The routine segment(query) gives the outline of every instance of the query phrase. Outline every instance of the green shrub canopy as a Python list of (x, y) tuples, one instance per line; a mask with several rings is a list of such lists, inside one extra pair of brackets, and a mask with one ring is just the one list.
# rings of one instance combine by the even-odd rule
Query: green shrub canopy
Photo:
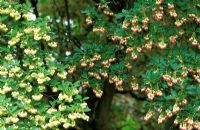
[(57, 129), (61, 127), (67, 128), (75, 125), (75, 119), (81, 119), (88, 120), (89, 118), (84, 112), (88, 109), (86, 104), (80, 95), (78, 90), (79, 84), (78, 82), (74, 84), (65, 80), (68, 77), (64, 67), (60, 65), (55, 56), (57, 54), (53, 49), (57, 47), (57, 43), (53, 41), (50, 28), (48, 27), (47, 20), (39, 18), (33, 21), (29, 11), (31, 7), (24, 4), (22, 5), (15, 2), (7, 2), (3, 0), (0, 0), (0, 45), (1, 43), (0, 52), (0, 129), (52, 129)]

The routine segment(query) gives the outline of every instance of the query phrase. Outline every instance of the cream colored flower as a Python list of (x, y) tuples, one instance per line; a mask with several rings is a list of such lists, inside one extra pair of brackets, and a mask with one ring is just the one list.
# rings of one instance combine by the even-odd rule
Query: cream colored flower
[(20, 19), (21, 18), (21, 14), (17, 11), (13, 10), (10, 12), (10, 17), (14, 18), (16, 21)]
[(70, 124), (68, 123), (64, 123), (63, 126), (65, 129), (69, 128), (70, 126)]
[(37, 27), (38, 28), (33, 28), (33, 32), (36, 34), (38, 34), (40, 32), (41, 28)]
[(38, 78), (37, 80), (38, 84), (42, 84), (47, 80), (39, 78)]
[(27, 98), (24, 98), (22, 99), (24, 103), (29, 104), (31, 103), (31, 100)]
[(0, 24), (0, 30), (4, 31), (2, 32), (7, 32), (8, 30), (7, 26), (5, 24), (1, 23)]
[(37, 51), (36, 49), (28, 48), (24, 50), (24, 53), (28, 55), (34, 55), (38, 52)]
[(34, 34), (34, 40), (38, 41), (42, 39), (42, 38), (43, 37), (38, 34)]
[(61, 105), (58, 106), (58, 109), (61, 111), (65, 111), (67, 107), (66, 106), (61, 104)]
[(57, 109), (53, 108), (51, 108), (47, 110), (47, 113), (51, 114), (52, 113), (57, 112)]
[(29, 92), (33, 91), (32, 90), (32, 85), (29, 84), (27, 88), (26, 86), (26, 91)]
[(35, 94), (37, 95), (32, 95), (33, 100), (38, 101), (42, 99), (43, 95), (41, 94)]
[(31, 108), (29, 112), (33, 114), (36, 114), (37, 113), (37, 109), (32, 108), (32, 110)]
[(12, 39), (8, 41), (8, 44), (11, 46), (17, 45), (15, 44), (17, 43), (21, 40), (17, 37), (13, 37)]
[(48, 43), (49, 46), (53, 48), (57, 47), (57, 42), (52, 42)]
[(49, 41), (51, 40), (50, 36), (46, 34), (44, 34), (43, 37), (44, 40), (48, 42)]
[(27, 117), (27, 112), (19, 112), (18, 115), (19, 117), (23, 118)]
[(58, 88), (56, 87), (52, 87), (52, 92), (56, 93), (57, 91), (58, 93)]
[(29, 68), (31, 70), (35, 68), (35, 66), (34, 65), (30, 65)]
[(37, 77), (38, 75), (38, 78), (45, 78), (45, 77), (44, 73), (38, 73)]
[(30, 20), (35, 21), (36, 19), (36, 18), (35, 14), (29, 12), (24, 14), (23, 15), (22, 17), (28, 20)]
[(87, 103), (82, 103), (81, 106), (83, 109), (87, 107)]
[(19, 121), (19, 118), (15, 117), (11, 117), (10, 120), (11, 122), (16, 123)]
[(9, 54), (5, 56), (5, 59), (9, 61), (10, 61), (14, 59), (12, 55), (10, 54)]
[(6, 76), (8, 73), (7, 68), (3, 67), (5, 66), (0, 66), (0, 75), (2, 76)]
[(15, 91), (14, 91), (10, 94), (14, 97), (17, 98), (19, 96), (19, 92)]
[(24, 29), (25, 34), (26, 33), (29, 33), (33, 31), (33, 29), (28, 27), (29, 28)]
[(61, 78), (62, 79), (66, 79), (66, 77), (68, 73), (65, 71), (61, 71), (63, 72), (57, 73), (57, 76)]
[(77, 114), (75, 113), (70, 113), (68, 116), (69, 119), (73, 120), (77, 119)]
[(15, 66), (14, 68), (11, 68), (11, 72), (16, 73), (20, 71), (20, 67)]

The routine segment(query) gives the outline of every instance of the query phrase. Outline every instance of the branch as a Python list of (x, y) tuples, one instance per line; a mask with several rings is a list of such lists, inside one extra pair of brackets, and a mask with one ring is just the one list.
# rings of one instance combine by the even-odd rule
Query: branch
[[(23, 56), (23, 51), (20, 47), (19, 45), (16, 46), (17, 52), (16, 53), (16, 57), (19, 61), (22, 68), (25, 69), (23, 66), (23, 60), (24, 54)], [(19, 0), (19, 4), (24, 4), (27, 2), (24, 0)], [(21, 15), (22, 17), (22, 12)], [(22, 20), (21, 18), (20, 20)]]
[(25, 3), (25, 0), (19, 0), (20, 5), (21, 4)]
[(68, 4), (68, 0), (65, 0), (65, 5), (67, 18), (68, 26), (67, 25), (68, 29), (68, 36), (71, 37), (71, 32), (70, 19), (69, 8)]
[(81, 48), (81, 41), (80, 43), (79, 39), (75, 38), (77, 37), (72, 36), (69, 38), (70, 42), (71, 40), (73, 44), (74, 42), (75, 46), (78, 46), (76, 47)]
[(129, 90), (120, 91), (116, 90), (115, 93), (122, 94), (129, 94), (134, 98), (137, 100), (143, 101), (147, 100), (147, 98), (143, 96), (139, 96), (135, 93), (133, 91)]
[(54, 5), (55, 5), (56, 9), (58, 12), (59, 16), (62, 16), (62, 13), (57, 5), (56, 1), (54, 0), (52, 0)]

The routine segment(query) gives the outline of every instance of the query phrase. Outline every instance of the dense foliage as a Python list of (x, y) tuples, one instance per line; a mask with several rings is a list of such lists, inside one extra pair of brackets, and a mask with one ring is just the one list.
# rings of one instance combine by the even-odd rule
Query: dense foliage
[(88, 110), (87, 105), (83, 100), (79, 93), (78, 89), (79, 83), (77, 82), (73, 84), (66, 80), (67, 72), (63, 71), (66, 67), (56, 60), (56, 53), (53, 49), (57, 47), (57, 43), (51, 38), (51, 31), (47, 24), (47, 20), (38, 18), (39, 19), (33, 20), (30, 11), (30, 6), (25, 5), (21, 5), (15, 2), (8, 2), (0, 0), (0, 38), (1, 42), (0, 55), (0, 101), (0, 129), (42, 129), (57, 129), (62, 126), (66, 128), (71, 126), (75, 126), (75, 120), (80, 118), (86, 120), (89, 118), (84, 112)]
[(92, 87), (96, 96), (101, 97), (103, 90), (101, 89), (105, 81), (109, 79), (109, 83), (114, 84), (117, 90), (120, 91), (126, 90), (129, 85), (135, 90), (140, 90), (147, 94), (149, 101), (147, 104), (149, 111), (145, 117), (145, 120), (149, 120), (152, 116), (158, 116), (158, 124), (162, 123), (167, 119), (173, 116), (175, 118), (174, 125), (180, 124), (180, 129), (191, 129), (193, 128), (200, 129), (200, 124), (199, 120), (200, 116), (200, 99), (199, 95), (200, 91), (200, 70), (199, 66), (200, 57), (199, 53), (200, 45), (199, 43), (200, 37), (200, 16), (199, 18), (200, 9), (199, 0), (187, 1), (157, 0), (156, 1), (148, 0), (142, 0), (134, 3), (134, 7), (115, 14), (109, 6), (109, 4), (102, 0), (97, 9), (93, 8), (88, 8), (83, 12), (88, 16), (86, 22), (92, 29), (87, 42), (74, 56), (73, 61), (77, 61), (79, 65), (85, 68), (81, 70), (82, 76), (82, 80), (86, 80), (82, 84), (83, 87)]

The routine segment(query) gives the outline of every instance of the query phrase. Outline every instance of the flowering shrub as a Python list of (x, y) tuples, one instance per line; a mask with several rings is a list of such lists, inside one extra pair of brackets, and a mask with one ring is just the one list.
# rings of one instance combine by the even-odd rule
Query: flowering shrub
[(199, 119), (200, 107), (199, 94), (200, 90), (199, 83), (200, 85), (199, 75), (200, 55), (191, 50), (180, 49), (182, 50), (173, 50), (169, 55), (164, 57), (162, 56), (152, 58), (152, 60), (149, 65), (146, 74), (143, 76), (144, 80), (144, 87), (141, 91), (146, 93), (150, 102), (146, 104), (150, 109), (144, 119), (148, 120), (154, 116), (158, 116), (158, 124), (162, 123), (167, 119), (173, 116), (175, 116), (174, 124), (177, 125), (180, 123), (180, 129), (192, 129), (194, 128), (199, 129)]
[(132, 88), (134, 91), (139, 90), (147, 94), (149, 101), (147, 104), (149, 111), (144, 119), (148, 120), (152, 117), (158, 117), (158, 124), (162, 123), (167, 119), (171, 117), (175, 117), (174, 125), (180, 125), (180, 129), (186, 130), (191, 129), (200, 129), (200, 124), (199, 120), (200, 116), (200, 71), (199, 73), (200, 57), (199, 52), (200, 46), (199, 42), (200, 24), (199, 10), (200, 6), (198, 0), (172, 1), (174, 0), (142, 0), (135, 2), (132, 8), (125, 10), (125, 9), (118, 13), (113, 12), (113, 10), (109, 5), (111, 4), (102, 0), (99, 4), (97, 9), (90, 7), (83, 11), (87, 15), (86, 22), (88, 26), (91, 30), (87, 38), (87, 43), (83, 45), (80, 49), (76, 49), (75, 53), (70, 59), (68, 63), (72, 65), (68, 72), (77, 74), (82, 77), (78, 78), (82, 81), (82, 87), (84, 88), (91, 87), (96, 95), (100, 99), (103, 93), (102, 86), (107, 80), (111, 84), (113, 84), (118, 91), (121, 91)]
[(88, 111), (87, 105), (84, 100), (80, 95), (78, 90), (79, 82), (73, 84), (65, 79), (67, 78), (66, 66), (60, 63), (57, 59), (57, 55), (56, 51), (57, 43), (53, 41), (50, 28), (48, 27), (47, 20), (40, 18), (33, 20), (29, 11), (30, 10), (30, 6), (23, 4), (19, 4), (16, 2), (9, 2), (5, 0), (0, 0), (0, 45), (1, 43), (0, 52), (0, 124), (0, 129), (51, 129), (66, 128), (75, 126), (75, 119), (81, 119), (88, 120), (88, 116), (83, 112)]

